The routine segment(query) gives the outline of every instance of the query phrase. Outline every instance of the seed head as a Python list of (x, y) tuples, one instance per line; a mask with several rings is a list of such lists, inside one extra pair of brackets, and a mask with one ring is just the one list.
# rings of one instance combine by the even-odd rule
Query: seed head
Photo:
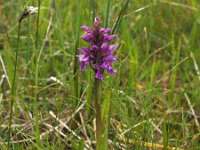
[(24, 19), (30, 15), (32, 15), (38, 13), (38, 7), (28, 6), (30, 7), (26, 7), (20, 17), (19, 22), (20, 22)]

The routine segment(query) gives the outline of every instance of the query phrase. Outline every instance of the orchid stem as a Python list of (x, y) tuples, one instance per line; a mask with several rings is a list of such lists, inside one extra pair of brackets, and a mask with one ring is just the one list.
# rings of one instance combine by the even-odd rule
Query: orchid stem
[(101, 144), (102, 128), (101, 112), (101, 101), (100, 103), (101, 97), (101, 81), (100, 79), (96, 79), (95, 77), (94, 93), (94, 101), (95, 105), (96, 117), (96, 150), (100, 150), (101, 148)]

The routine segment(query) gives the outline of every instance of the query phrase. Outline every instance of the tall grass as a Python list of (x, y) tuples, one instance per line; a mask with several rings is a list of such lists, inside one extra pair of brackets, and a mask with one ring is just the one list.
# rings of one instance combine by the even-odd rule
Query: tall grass
[(12, 135), (12, 129), (11, 127), (13, 115), (13, 106), (16, 99), (17, 85), (17, 67), (18, 61), (19, 45), (20, 36), (21, 26), (21, 21), (19, 21), (18, 27), (18, 31), (17, 42), (16, 51), (14, 65), (14, 71), (12, 80), (11, 93), (12, 99), (11, 97), (10, 105), (9, 118), (8, 137), (8, 149), (10, 149), (10, 143)]

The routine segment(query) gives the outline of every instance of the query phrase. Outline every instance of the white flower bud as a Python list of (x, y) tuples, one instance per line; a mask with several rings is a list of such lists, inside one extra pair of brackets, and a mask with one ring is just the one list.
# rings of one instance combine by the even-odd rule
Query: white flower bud
[(24, 19), (30, 15), (32, 15), (38, 13), (38, 7), (29, 6), (25, 8), (21, 16), (20, 17), (19, 22), (20, 22)]

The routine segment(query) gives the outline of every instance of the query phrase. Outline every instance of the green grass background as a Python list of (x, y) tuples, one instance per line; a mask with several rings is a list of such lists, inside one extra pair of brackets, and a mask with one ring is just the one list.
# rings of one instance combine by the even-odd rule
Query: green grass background
[[(124, 12), (121, 22), (116, 28), (117, 39), (114, 41), (117, 45), (116, 54), (118, 62), (113, 64), (117, 74), (109, 77), (105, 72), (102, 95), (105, 96), (108, 88), (112, 91), (109, 131), (108, 129), (109, 149), (134, 149), (138, 150), (151, 149), (141, 141), (163, 145), (166, 150), (167, 146), (195, 150), (200, 149), (200, 129), (199, 125), (200, 115), (200, 76), (198, 67), (200, 63), (200, 1), (196, 0), (130, 0), (127, 8)], [(40, 20), (38, 26), (38, 36), (36, 35), (37, 29), (37, 15), (30, 16), (22, 21), (19, 45), (19, 57), (17, 67), (17, 78), (16, 99), (14, 100), (12, 126), (12, 148), (17, 150), (24, 149), (83, 149), (83, 143), (95, 141), (92, 110), (92, 103), (88, 102), (92, 98), (93, 79), (94, 73), (88, 68), (84, 73), (77, 70), (78, 65), (77, 58), (77, 47), (87, 46), (88, 44), (78, 38), (85, 33), (79, 29), (82, 24), (92, 26), (94, 15), (102, 17), (102, 21), (107, 23), (107, 27), (113, 27), (126, 1), (122, 0), (110, 0), (108, 20), (106, 18), (108, 0), (102, 0), (96, 1), (86, 0), (41, 0)], [(1, 0), (0, 29), (0, 54), (2, 58), (0, 65), (0, 107), (0, 149), (7, 149), (7, 143), (10, 101), (11, 97), (11, 88), (9, 84), (13, 78), (18, 29), (18, 20), (23, 10), (24, 6), (29, 5), (38, 6), (37, 1), (13, 0)], [(56, 116), (73, 130), (81, 139), (79, 139), (60, 124), (48, 111), (53, 111)], [(38, 115), (40, 134), (44, 134), (41, 139), (37, 137), (35, 119)], [(75, 111), (78, 116), (84, 116), (82, 121), (76, 122)], [(8, 73), (8, 79), (3, 77)], [(159, 149), (154, 145), (152, 149)], [(35, 44), (38, 37), (38, 45)], [(58, 126), (58, 132), (55, 127)]]

